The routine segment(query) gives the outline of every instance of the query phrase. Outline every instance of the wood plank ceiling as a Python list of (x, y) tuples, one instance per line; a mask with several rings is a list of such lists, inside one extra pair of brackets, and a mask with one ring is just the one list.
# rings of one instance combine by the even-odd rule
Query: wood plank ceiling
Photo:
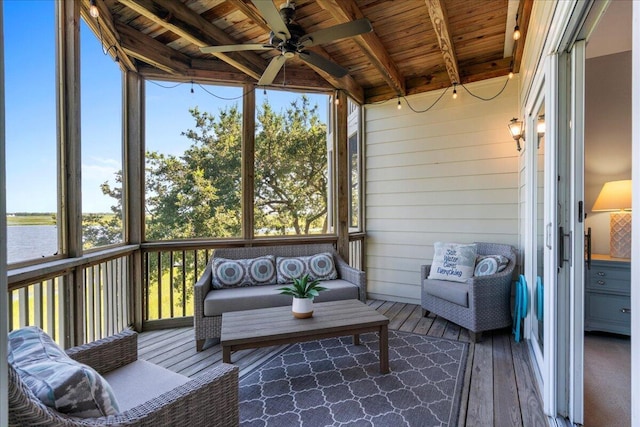
[[(347, 76), (338, 78), (295, 57), (288, 59), (273, 83), (273, 87), (322, 91), (340, 89), (360, 103), (370, 103), (451, 86), (455, 83), (468, 83), (518, 72), (533, 0), (511, 1), (512, 7), (517, 6), (517, 22), (523, 36), (511, 46), (510, 40), (516, 20), (512, 14), (508, 15), (510, 0), (295, 0), (295, 21), (308, 33), (362, 18), (368, 18), (373, 28), (372, 32), (309, 48), (316, 53), (348, 70)], [(272, 58), (279, 53), (276, 49), (208, 54), (201, 53), (199, 47), (251, 43), (269, 44), (270, 27), (251, 0), (94, 0), (100, 14), (97, 20), (89, 15), (90, 0), (82, 0), (81, 7), (83, 18), (124, 69), (135, 71), (149, 79), (232, 84), (257, 83)], [(275, 7), (279, 7), (286, 0), (274, 0)]]

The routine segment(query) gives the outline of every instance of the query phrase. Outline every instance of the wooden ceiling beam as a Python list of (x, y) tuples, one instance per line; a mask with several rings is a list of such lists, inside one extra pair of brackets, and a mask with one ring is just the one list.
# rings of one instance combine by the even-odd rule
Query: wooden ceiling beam
[[(508, 75), (511, 67), (511, 58), (504, 58), (502, 59), (465, 67), (461, 67), (461, 79), (460, 83), (464, 84)], [(444, 69), (427, 75), (414, 77), (407, 80), (407, 95), (411, 95), (436, 90), (443, 89), (451, 86), (450, 77), (448, 71)], [(365, 90), (365, 97), (366, 103), (382, 102), (388, 100), (398, 97), (388, 86), (381, 86)]]
[[(392, 59), (377, 35), (373, 31), (352, 38), (360, 47), (365, 55), (380, 73), (389, 86), (393, 89), (396, 95), (402, 96), (406, 95), (405, 79), (395, 63)], [(348, 22), (365, 17), (354, 0), (317, 0), (317, 3), (324, 9), (329, 12), (332, 16), (339, 24)]]
[(525, 0), (520, 2), (520, 6), (518, 10), (518, 18), (520, 29), (522, 35), (521, 38), (514, 43), (513, 66), (513, 72), (518, 74), (522, 59), (526, 37), (528, 30), (531, 13), (533, 4), (533, 0)]
[[(364, 103), (364, 89), (348, 74), (341, 78), (337, 78), (321, 69), (307, 63), (305, 63), (334, 87), (343, 91), (358, 103)], [(267, 33), (269, 33), (271, 30), (267, 23), (252, 3), (246, 3), (242, 0), (226, 0), (239, 10)], [(327, 51), (319, 45), (309, 50), (311, 50), (329, 60), (335, 62)]]
[(121, 37), (122, 47), (127, 54), (171, 74), (186, 74), (191, 65), (191, 61), (189, 57), (165, 45), (149, 36), (143, 34), (124, 24), (116, 23), (116, 29)]
[(450, 31), (447, 13), (443, 0), (425, 0), (429, 13), (430, 18), (439, 44), (449, 78), (452, 84), (456, 84), (461, 82), (460, 77), (457, 58), (455, 52), (454, 46)]
[[(255, 82), (252, 78), (223, 62), (215, 60), (194, 59), (189, 70), (183, 74), (172, 74), (151, 66), (145, 65), (139, 65), (139, 73), (146, 79), (168, 81), (181, 81), (187, 83), (193, 81), (200, 83), (211, 84), (219, 84), (223, 83), (235, 85)], [(329, 92), (333, 90), (332, 86), (311, 70), (306, 68), (287, 69), (287, 80), (291, 82), (286, 85), (286, 89), (298, 90), (315, 91), (319, 90)], [(275, 84), (273, 88), (278, 88)]]
[[(237, 44), (238, 42), (230, 37), (223, 31), (203, 18), (183, 3), (178, 1), (170, 0), (120, 0), (118, 1), (143, 16), (198, 47), (216, 45)], [(230, 52), (226, 53), (214, 53), (216, 57), (257, 80), (259, 79), (263, 71), (267, 66), (267, 62), (259, 56), (250, 52)]]
[(102, 49), (106, 51), (115, 60), (116, 56), (123, 67), (131, 71), (137, 71), (134, 61), (126, 55), (120, 43), (120, 36), (116, 30), (111, 13), (105, 4), (103, 0), (96, 0), (96, 5), (99, 11), (99, 16), (97, 19), (90, 16), (89, 11), (90, 4), (88, 0), (81, 1), (81, 14), (86, 23), (102, 44)]

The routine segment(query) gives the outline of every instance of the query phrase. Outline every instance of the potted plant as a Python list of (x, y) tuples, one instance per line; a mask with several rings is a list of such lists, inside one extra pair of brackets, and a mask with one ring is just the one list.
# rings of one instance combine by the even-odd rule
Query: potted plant
[(309, 275), (305, 275), (299, 278), (294, 278), (292, 284), (284, 287), (278, 288), (282, 294), (293, 296), (292, 309), (294, 317), (299, 318), (307, 318), (312, 317), (313, 311), (313, 301), (314, 297), (319, 295), (319, 292), (328, 289), (319, 285), (319, 281), (315, 279), (310, 279)]

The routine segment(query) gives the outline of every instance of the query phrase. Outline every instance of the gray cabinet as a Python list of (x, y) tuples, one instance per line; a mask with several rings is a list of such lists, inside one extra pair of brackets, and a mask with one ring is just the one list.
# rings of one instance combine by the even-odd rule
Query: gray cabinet
[(591, 268), (586, 270), (585, 281), (585, 331), (602, 331), (630, 335), (630, 303), (630, 263), (628, 259), (612, 258), (607, 255), (594, 254), (592, 257)]

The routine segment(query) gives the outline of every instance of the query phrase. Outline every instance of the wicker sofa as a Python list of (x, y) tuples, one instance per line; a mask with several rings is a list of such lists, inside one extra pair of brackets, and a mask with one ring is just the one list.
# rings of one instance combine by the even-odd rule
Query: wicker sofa
[(118, 334), (80, 346), (65, 350), (71, 358), (94, 369), (107, 380), (120, 404), (121, 413), (97, 418), (81, 418), (65, 415), (46, 405), (33, 393), (10, 362), (8, 368), (9, 426), (45, 425), (50, 426), (193, 426), (237, 426), (239, 422), (238, 395), (238, 368), (228, 364), (222, 364), (194, 378), (188, 378), (145, 361), (138, 360), (137, 332), (127, 330)]
[(346, 299), (358, 299), (366, 303), (366, 282), (365, 273), (349, 266), (336, 252), (332, 244), (297, 244), (293, 245), (265, 246), (217, 249), (208, 264), (202, 276), (195, 284), (194, 297), (194, 326), (197, 351), (201, 351), (207, 339), (215, 339), (220, 337), (223, 312), (245, 310), (275, 306), (285, 306), (291, 304), (291, 296), (281, 295), (277, 288), (283, 284), (238, 287), (226, 289), (213, 289), (212, 284), (212, 264), (216, 258), (237, 259), (248, 259), (268, 255), (279, 257), (293, 257), (313, 255), (328, 252), (332, 254), (338, 276), (336, 280), (322, 281), (322, 286), (329, 288), (314, 299), (318, 302)]
[(421, 272), (422, 289), (421, 294), (421, 303), (425, 316), (431, 312), (463, 327), (469, 330), (470, 336), (474, 342), (480, 339), (483, 331), (506, 327), (511, 325), (512, 320), (510, 307), (513, 278), (513, 273), (516, 263), (516, 249), (509, 245), (489, 243), (477, 243), (477, 255), (502, 255), (510, 260), (504, 270), (488, 276), (473, 276), (462, 283), (440, 280), (428, 279), (432, 265), (421, 265)]

